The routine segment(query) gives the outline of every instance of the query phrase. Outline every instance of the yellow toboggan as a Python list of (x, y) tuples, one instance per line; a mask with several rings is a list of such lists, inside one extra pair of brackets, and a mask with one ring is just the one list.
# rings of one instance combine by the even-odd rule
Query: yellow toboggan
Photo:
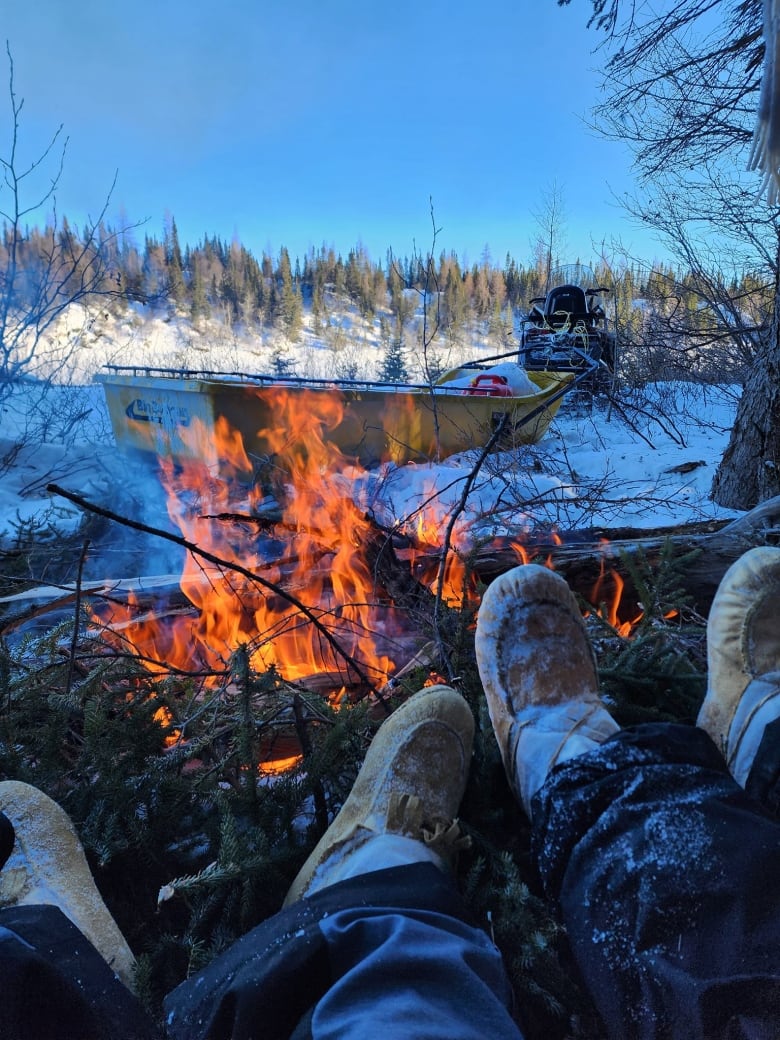
[(515, 365), (522, 379), (507, 378), (507, 364), (490, 369), (482, 362), (447, 371), (434, 386), (354, 380), (333, 381), (236, 373), (110, 365), (95, 378), (102, 384), (117, 444), (122, 449), (181, 460), (193, 457), (220, 468), (225, 445), (217, 430), (227, 427), (241, 435), (247, 458), (264, 458), (273, 452), (281, 426), (288, 422), (289, 403), (298, 401), (308, 417), (323, 416), (317, 428), (324, 442), (336, 446), (344, 455), (366, 467), (389, 461), (400, 464), (441, 459), (468, 449), (485, 447), (493, 437), (496, 448), (538, 441), (544, 435), (574, 378), (572, 372), (526, 372)]

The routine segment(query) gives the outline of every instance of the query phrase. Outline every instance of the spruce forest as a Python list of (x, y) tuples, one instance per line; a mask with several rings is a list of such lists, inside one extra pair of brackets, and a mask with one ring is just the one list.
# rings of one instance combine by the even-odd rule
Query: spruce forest
[[(345, 256), (325, 247), (293, 260), (284, 247), (276, 257), (256, 256), (238, 242), (206, 237), (195, 246), (180, 243), (175, 220), (171, 220), (162, 239), (146, 235), (143, 246), (136, 245), (134, 228), (117, 229), (102, 223), (79, 230), (63, 219), (59, 226), (23, 232), (5, 225), (0, 253), (0, 269), (14, 277), (13, 303), (22, 309), (34, 306), (56, 280), (56, 297), (67, 300), (89, 296), (119, 310), (133, 303), (167, 309), (182, 322), (215, 321), (224, 327), (278, 334), (268, 366), (278, 373), (294, 373), (294, 363), (285, 351), (304, 337), (304, 313), (308, 314), (307, 335), (337, 349), (345, 334), (337, 314), (351, 308), (375, 334), (380, 345), (374, 372), (357, 372), (353, 366), (334, 373), (344, 378), (378, 377), (396, 381), (413, 375), (427, 335), (445, 347), (466, 348), (477, 337), (507, 352), (519, 343), (522, 321), (532, 299), (543, 297), (556, 265), (570, 260), (554, 253), (555, 242), (539, 243), (535, 260), (524, 264), (507, 255), (502, 265), (494, 263), (487, 252), (479, 262), (463, 266), (456, 255), (436, 250), (435, 235), (431, 251), (375, 261), (358, 245)], [(617, 256), (592, 265), (598, 283), (607, 287), (615, 327), (619, 330), (621, 377), (628, 383), (670, 378), (711, 382), (741, 382), (747, 367), (761, 350), (769, 331), (773, 294), (772, 271), (760, 266), (729, 273), (666, 263), (644, 264)], [(14, 375), (13, 337), (6, 334), (0, 369), (7, 377)], [(420, 320), (421, 301), (426, 311), (427, 329)]]

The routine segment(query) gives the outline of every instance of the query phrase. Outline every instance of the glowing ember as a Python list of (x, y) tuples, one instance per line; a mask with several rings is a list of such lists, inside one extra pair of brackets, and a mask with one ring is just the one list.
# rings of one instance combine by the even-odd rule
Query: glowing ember
[(277, 775), (285, 773), (299, 764), (302, 760), (302, 755), (293, 755), (285, 757), (263, 762), (259, 768), (261, 775)]

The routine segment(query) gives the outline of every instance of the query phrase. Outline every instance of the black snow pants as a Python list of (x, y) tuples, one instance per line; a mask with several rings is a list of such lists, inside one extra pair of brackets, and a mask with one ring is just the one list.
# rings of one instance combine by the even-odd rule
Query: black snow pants
[(558, 766), (535, 797), (533, 847), (548, 896), (557, 903), (584, 981), (603, 1019), (609, 1040), (780, 1040), (780, 822), (765, 808), (776, 804), (780, 741), (777, 723), (767, 728), (747, 785), (750, 796), (733, 781), (718, 750), (704, 732), (686, 725), (646, 724), (618, 732), (595, 751)]
[[(718, 751), (704, 733), (689, 726), (658, 723), (621, 731), (595, 751), (557, 767), (535, 799), (533, 849), (549, 896), (559, 908), (584, 979), (612, 1040), (780, 1040), (780, 823), (763, 805), (775, 802), (780, 724), (769, 727), (748, 784), (754, 798), (734, 784)], [(470, 920), (450, 881), (429, 863), (372, 873), (328, 888), (265, 921), (166, 999), (166, 1025), (176, 1040), (328, 1036), (471, 1037), (519, 1037), (508, 1015), (508, 987), (499, 956)], [(0, 1036), (7, 1040), (146, 1039), (154, 1030), (132, 998), (68, 921), (52, 908), (23, 907), (0, 911)]]

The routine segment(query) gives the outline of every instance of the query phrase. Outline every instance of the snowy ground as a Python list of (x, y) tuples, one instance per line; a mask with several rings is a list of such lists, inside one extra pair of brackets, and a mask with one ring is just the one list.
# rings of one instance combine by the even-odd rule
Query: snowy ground
[[(628, 526), (655, 528), (734, 515), (719, 509), (708, 497), (714, 471), (726, 445), (736, 403), (735, 390), (676, 384), (650, 388), (640, 410), (627, 406), (625, 417), (597, 402), (589, 409), (567, 402), (540, 444), (511, 453), (497, 453), (486, 462), (471, 494), (461, 523), (477, 533), (517, 533), (525, 528), (553, 526), (559, 531)], [(0, 462), (0, 537), (7, 543), (21, 523), (53, 524), (64, 531), (73, 527), (82, 515), (74, 505), (47, 492), (47, 485), (54, 482), (102, 506), (139, 499), (146, 515), (137, 519), (155, 520), (146, 507), (156, 496), (141, 489), (142, 476), (115, 447), (100, 386), (51, 388), (41, 401), (39, 386), (30, 384), (21, 387), (3, 404)], [(473, 467), (475, 455), (467, 451), (440, 464), (395, 466), (353, 475), (354, 493), (385, 524), (414, 515), (422, 502), (434, 501), (441, 520), (460, 499), (464, 481)]]
[[(625, 527), (656, 528), (734, 516), (716, 507), (708, 496), (714, 473), (727, 443), (737, 403), (738, 389), (661, 383), (638, 392), (620, 391), (618, 407), (566, 399), (555, 421), (539, 445), (492, 456), (480, 471), (456, 530), (460, 544), (489, 534), (517, 534), (532, 528), (555, 528), (565, 539), (566, 531)], [(106, 361), (152, 365), (192, 365), (270, 371), (271, 345), (230, 334), (231, 348), (216, 335), (206, 336), (159, 318), (147, 323), (131, 312), (120, 326), (74, 313), (71, 319), (78, 347), (59, 377), (67, 386), (28, 380), (0, 399), (0, 546), (10, 544), (21, 525), (33, 523), (67, 531), (82, 517), (78, 507), (46, 490), (53, 482), (99, 505), (116, 507), (122, 514), (154, 524), (164, 517), (161, 495), (154, 484), (116, 449), (100, 386), (90, 380)], [(342, 479), (349, 492), (382, 523), (388, 526), (416, 516), (422, 505), (442, 526), (461, 498), (464, 482), (474, 466), (475, 453), (467, 452), (435, 465), (387, 466), (375, 471), (352, 471)], [(322, 342), (298, 349), (296, 373), (332, 377), (344, 354)], [(377, 343), (364, 340), (361, 354), (353, 339), (361, 330), (348, 329), (362, 376), (376, 367)], [(121, 577), (118, 562), (91, 560), (91, 567), (103, 576)], [(148, 573), (161, 573), (166, 561), (148, 553), (144, 558)]]

